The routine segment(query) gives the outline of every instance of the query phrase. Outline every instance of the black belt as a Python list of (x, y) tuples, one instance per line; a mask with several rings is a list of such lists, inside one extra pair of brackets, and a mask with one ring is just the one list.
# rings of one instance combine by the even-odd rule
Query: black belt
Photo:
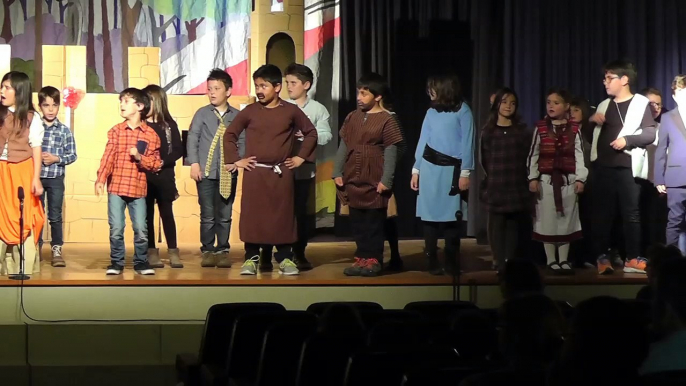
[(461, 172), (461, 166), (462, 160), (457, 158), (452, 157), (437, 151), (428, 145), (424, 147), (423, 159), (432, 164), (439, 166), (454, 166), (453, 177), (451, 184), (451, 189), (449, 193), (450, 196), (455, 196), (461, 193), (459, 186), (459, 180)]

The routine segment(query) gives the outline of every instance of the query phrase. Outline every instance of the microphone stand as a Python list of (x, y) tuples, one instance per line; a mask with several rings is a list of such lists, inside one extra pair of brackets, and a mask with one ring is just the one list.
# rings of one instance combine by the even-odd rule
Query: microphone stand
[(31, 278), (24, 273), (24, 242), (23, 238), (24, 216), (24, 199), (22, 196), (20, 199), (20, 218), (19, 220), (20, 224), (19, 241), (19, 245), (17, 246), (19, 250), (20, 262), (19, 261), (20, 269), (19, 274), (9, 276), (9, 279), (16, 280), (28, 280)]
[(456, 214), (458, 238), (458, 248), (456, 248), (455, 261), (454, 261), (452, 277), (453, 291), (453, 301), (459, 301), (461, 296), (460, 294), (461, 268), (461, 233), (463, 214), (461, 210), (457, 210)]

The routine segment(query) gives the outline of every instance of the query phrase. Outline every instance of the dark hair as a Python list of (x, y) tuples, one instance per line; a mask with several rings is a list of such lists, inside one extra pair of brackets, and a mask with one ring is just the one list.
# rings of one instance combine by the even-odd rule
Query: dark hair
[(427, 92), (433, 91), (436, 95), (436, 99), (432, 103), (432, 107), (439, 112), (454, 112), (459, 110), (463, 101), (461, 85), (459, 78), (453, 74), (444, 74), (446, 75), (441, 75), (429, 77), (426, 84)]
[(676, 315), (682, 322), (686, 322), (686, 280), (683, 279), (686, 277), (686, 259), (678, 258), (667, 262), (660, 267), (656, 283), (655, 302), (655, 308), (658, 313), (656, 320), (660, 320), (666, 312), (668, 305)]
[(57, 88), (50, 86), (45, 86), (39, 91), (38, 96), (39, 105), (43, 103), (47, 97), (51, 98), (59, 107), (60, 103), (60, 92)]
[(543, 293), (543, 282), (538, 268), (530, 261), (522, 259), (511, 259), (505, 263), (504, 269), (499, 272), (499, 281), (503, 298), (507, 299), (524, 294), (539, 293)]
[(216, 69), (211, 70), (207, 78), (207, 81), (213, 80), (222, 82), (227, 90), (233, 87), (233, 83), (232, 78), (227, 72), (218, 68), (214, 68)]
[(560, 96), (565, 103), (571, 104), (572, 96), (567, 90), (560, 88), (550, 88), (546, 94), (546, 98), (553, 94)]
[(142, 91), (148, 95), (152, 107), (153, 115), (152, 117), (154, 122), (162, 124), (165, 127), (170, 127), (169, 123), (173, 121), (173, 119), (168, 109), (168, 104), (166, 92), (158, 85), (147, 85)]
[(385, 78), (379, 74), (374, 72), (363, 75), (356, 84), (358, 90), (361, 89), (368, 91), (375, 97), (382, 96), (384, 108), (388, 110), (392, 110), (392, 97), (389, 84)]
[(143, 108), (140, 113), (141, 113), (141, 119), (144, 120), (150, 110), (150, 99), (146, 93), (139, 89), (135, 88), (127, 88), (122, 91), (119, 95), (120, 100), (127, 96), (131, 98), (138, 104), (142, 104)]
[(663, 96), (660, 90), (656, 88), (652, 87), (648, 87), (644, 89), (638, 94), (640, 94), (647, 97), (649, 95), (655, 95), (661, 97), (659, 98), (663, 98)]
[[(29, 127), (30, 123), (28, 118), (29, 112), (35, 111), (32, 102), (32, 86), (28, 75), (22, 72), (14, 71), (10, 71), (3, 76), (1, 82), (9, 81), (12, 87), (15, 91), (15, 106), (13, 126), (14, 133), (18, 134)], [(10, 113), (9, 109), (5, 109), (2, 120)]]
[(610, 73), (614, 74), (620, 77), (620, 78), (626, 76), (629, 80), (629, 86), (635, 84), (637, 77), (637, 71), (633, 63), (625, 59), (621, 59), (619, 60), (614, 60), (607, 63), (603, 67), (603, 74)]
[(309, 82), (311, 86), (307, 88), (308, 92), (314, 81), (314, 74), (310, 68), (302, 64), (292, 63), (286, 68), (284, 76), (292, 75), (299, 79), (302, 83)]
[(588, 101), (582, 97), (576, 96), (571, 99), (570, 103), (571, 107), (578, 107), (582, 112), (584, 122), (579, 122), (583, 126), (587, 123), (591, 115), (592, 110), (590, 105)]
[(512, 124), (514, 126), (519, 126), (521, 123), (521, 118), (518, 113), (519, 103), (519, 99), (517, 93), (513, 89), (506, 87), (499, 89), (489, 111), (489, 116), (486, 127), (493, 128), (497, 125), (498, 118), (499, 114), (499, 109), (503, 99), (509, 95), (511, 95), (515, 98), (516, 108), (514, 113), (511, 118)]
[(274, 86), (282, 84), (283, 78), (281, 70), (276, 66), (271, 64), (267, 64), (258, 68), (253, 74), (253, 80), (256, 80), (257, 78), (261, 78), (267, 82)]

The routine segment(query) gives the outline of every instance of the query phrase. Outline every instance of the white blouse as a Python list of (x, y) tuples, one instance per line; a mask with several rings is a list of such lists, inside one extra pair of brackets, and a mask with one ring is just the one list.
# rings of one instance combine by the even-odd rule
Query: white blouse
[[(31, 148), (42, 147), (43, 140), (44, 134), (44, 127), (42, 121), (42, 119), (38, 113), (39, 112), (34, 112), (33, 117), (30, 124), (29, 131), (29, 144)], [(8, 143), (5, 143), (0, 159), (6, 161), (8, 158)], [(10, 112), (14, 112), (15, 108), (9, 108)]]

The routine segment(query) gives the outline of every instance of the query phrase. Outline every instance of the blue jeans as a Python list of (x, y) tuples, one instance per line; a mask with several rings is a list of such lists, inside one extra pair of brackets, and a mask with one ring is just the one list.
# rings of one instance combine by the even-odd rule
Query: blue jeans
[(145, 197), (141, 198), (132, 198), (124, 197), (112, 194), (108, 194), (108, 219), (110, 230), (111, 264), (123, 267), (125, 260), (125, 244), (124, 240), (125, 220), (125, 210), (128, 206), (129, 213), (133, 227), (134, 235), (134, 265), (147, 263), (148, 238), (146, 216), (146, 206)]
[(237, 180), (237, 174), (232, 174), (232, 188), (231, 193), (228, 199), (221, 197), (219, 190), (219, 180), (205, 178), (197, 183), (197, 187), (200, 210), (200, 228), (201, 252), (223, 252), (229, 250), (229, 237), (232, 219), (232, 207), (235, 199)]
[[(45, 201), (47, 195), (48, 211), (48, 219), (51, 229), (51, 246), (63, 246), (63, 224), (62, 213), (65, 187), (64, 182), (65, 175), (61, 176), (56, 178), (41, 178), (41, 182), (44, 188), (44, 192), (41, 196), (41, 202), (44, 209), (45, 209)], [(43, 245), (42, 231), (39, 240), (39, 246)]]

